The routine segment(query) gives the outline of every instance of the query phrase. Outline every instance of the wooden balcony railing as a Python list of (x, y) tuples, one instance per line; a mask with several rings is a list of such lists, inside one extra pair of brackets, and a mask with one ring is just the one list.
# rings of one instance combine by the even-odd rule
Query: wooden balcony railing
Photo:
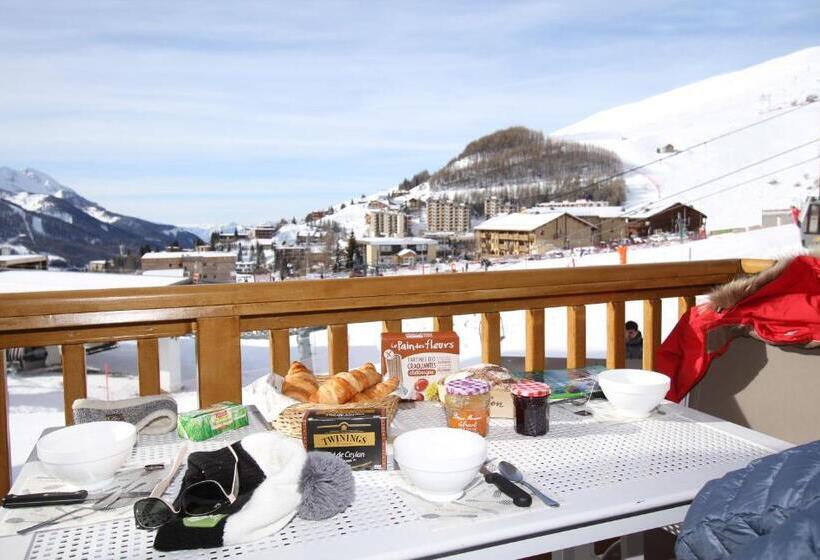
[[(544, 368), (545, 308), (568, 306), (567, 367), (582, 367), (586, 358), (586, 304), (607, 304), (607, 366), (616, 367), (624, 365), (624, 312), (626, 300), (644, 300), (644, 367), (653, 368), (655, 350), (660, 343), (661, 298), (678, 297), (680, 314), (693, 305), (696, 296), (743, 273), (756, 272), (771, 264), (767, 261), (716, 260), (696, 262), (498, 272), (290, 282), (267, 284), (207, 285), (153, 288), (14, 294), (0, 296), (0, 348), (61, 345), (66, 423), (72, 423), (71, 402), (86, 395), (85, 343), (137, 339), (140, 395), (158, 394), (160, 388), (157, 338), (195, 334), (198, 369), (198, 393), (201, 406), (224, 400), (241, 400), (240, 332), (263, 329), (270, 332), (271, 366), (275, 372), (286, 373), (290, 360), (288, 328), (327, 324), (330, 373), (348, 369), (348, 324), (382, 320), (385, 331), (400, 331), (402, 318), (433, 317), (435, 330), (452, 330), (454, 315), (481, 313), (482, 359), (498, 363), (501, 354), (500, 311), (526, 310), (526, 368)], [(4, 374), (0, 378), (0, 495), (8, 491), (10, 467), (7, 382)], [(3, 355), (0, 351), (0, 372), (4, 371)]]

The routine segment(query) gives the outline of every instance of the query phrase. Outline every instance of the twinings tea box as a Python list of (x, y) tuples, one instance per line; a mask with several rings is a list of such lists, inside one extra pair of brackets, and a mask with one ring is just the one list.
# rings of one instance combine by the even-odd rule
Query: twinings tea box
[(355, 470), (387, 469), (387, 415), (383, 408), (368, 409), (325, 411), (309, 411), (304, 415), (302, 431), (303, 443), (307, 451), (323, 451), (333, 453), (345, 461)]
[(177, 432), (179, 436), (194, 441), (200, 441), (208, 439), (226, 431), (248, 426), (249, 422), (247, 409), (242, 405), (228, 401), (224, 401), (203, 409), (179, 414)]
[(411, 400), (438, 400), (438, 383), (443, 377), (458, 371), (459, 357), (459, 338), (455, 332), (418, 332), (414, 333), (382, 333), (382, 372), (386, 378), (398, 375), (401, 382), (396, 392), (400, 398)]

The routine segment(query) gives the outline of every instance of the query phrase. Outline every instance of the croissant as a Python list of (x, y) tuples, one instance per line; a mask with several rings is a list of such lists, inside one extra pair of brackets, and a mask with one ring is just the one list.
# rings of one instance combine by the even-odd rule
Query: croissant
[(353, 396), (352, 401), (360, 403), (372, 401), (380, 399), (392, 393), (399, 385), (399, 376), (394, 376), (385, 381), (382, 382), (369, 388), (364, 391)]
[(371, 386), (369, 379), (365, 373), (358, 369), (353, 369), (348, 372), (341, 372), (337, 374), (339, 376), (351, 385), (356, 393), (358, 393), (366, 389)]
[(292, 363), (287, 375), (285, 376), (282, 388), (282, 394), (303, 402), (308, 402), (310, 398), (318, 389), (318, 383), (313, 373), (300, 362), (297, 361)]
[(342, 404), (350, 401), (357, 392), (351, 384), (347, 381), (339, 373), (332, 376), (320, 386), (316, 392), (310, 398), (310, 402), (317, 402), (323, 404)]
[(368, 381), (367, 387), (371, 387), (383, 381), (381, 374), (377, 371), (373, 363), (367, 362), (358, 368), (360, 371), (364, 372), (367, 377)]

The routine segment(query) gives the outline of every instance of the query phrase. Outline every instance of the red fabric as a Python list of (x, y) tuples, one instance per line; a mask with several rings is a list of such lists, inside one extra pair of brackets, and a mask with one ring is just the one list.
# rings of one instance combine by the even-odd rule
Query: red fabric
[(672, 383), (667, 399), (678, 402), (703, 378), (712, 360), (725, 352), (729, 346), (730, 340), (721, 347), (710, 352), (707, 346), (708, 333), (720, 327), (739, 325), (749, 327), (766, 343), (804, 345), (814, 341), (820, 341), (820, 257), (801, 256), (794, 259), (779, 276), (729, 310), (718, 312), (704, 305), (691, 308), (681, 319), (659, 349), (656, 356), (656, 366), (658, 371), (670, 376)]

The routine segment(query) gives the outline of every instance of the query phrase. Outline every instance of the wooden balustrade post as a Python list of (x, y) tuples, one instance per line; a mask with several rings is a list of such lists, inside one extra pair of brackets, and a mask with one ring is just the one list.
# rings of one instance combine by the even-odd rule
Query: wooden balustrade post
[(196, 343), (198, 368), (199, 402), (201, 408), (223, 401), (242, 402), (241, 355), (239, 316), (223, 317), (201, 318), (197, 320)]
[(290, 367), (290, 348), (289, 329), (274, 329), (269, 331), (269, 339), (271, 358), (271, 371), (285, 377)]
[(85, 348), (83, 344), (67, 344), (61, 346), (61, 354), (63, 378), (64, 406), (65, 425), (73, 424), (73, 414), (72, 407), (74, 400), (87, 397), (86, 372), (86, 359)]
[(607, 302), (607, 358), (606, 362), (607, 368), (623, 368), (625, 364), (625, 303), (622, 301)]
[(139, 392), (140, 396), (153, 395), (161, 394), (159, 354), (158, 339), (155, 338), (151, 339), (140, 339), (137, 341), (138, 351), (138, 374)]
[(6, 368), (5, 355), (6, 350), (0, 347), (0, 495), (5, 496), (9, 491), (11, 484), (11, 463), (9, 429), (9, 419), (8, 398)]
[(567, 339), (567, 368), (569, 369), (585, 367), (586, 363), (586, 308), (583, 304), (567, 307), (568, 318)]
[(403, 328), (401, 319), (396, 320), (386, 320), (382, 322), (382, 333), (401, 333)]
[(444, 332), (453, 331), (453, 316), (438, 316), (434, 318), (434, 330), (438, 332)]
[(349, 370), (348, 341), (348, 328), (346, 324), (328, 325), (328, 355), (329, 373), (334, 374), (340, 372)]
[(525, 356), (525, 371), (540, 371), (544, 369), (545, 365), (545, 313), (544, 309), (527, 309), (525, 313), (526, 345)]
[(655, 354), (661, 343), (662, 303), (660, 299), (654, 298), (644, 301), (643, 339), (642, 364), (643, 368), (647, 370), (655, 370)]
[(500, 314), (497, 312), (481, 313), (481, 331), (482, 353), (482, 362), (500, 365), (501, 360), (500, 335)]
[(678, 297), (678, 318), (682, 317), (689, 309), (695, 306), (696, 302), (696, 298), (693, 296)]

